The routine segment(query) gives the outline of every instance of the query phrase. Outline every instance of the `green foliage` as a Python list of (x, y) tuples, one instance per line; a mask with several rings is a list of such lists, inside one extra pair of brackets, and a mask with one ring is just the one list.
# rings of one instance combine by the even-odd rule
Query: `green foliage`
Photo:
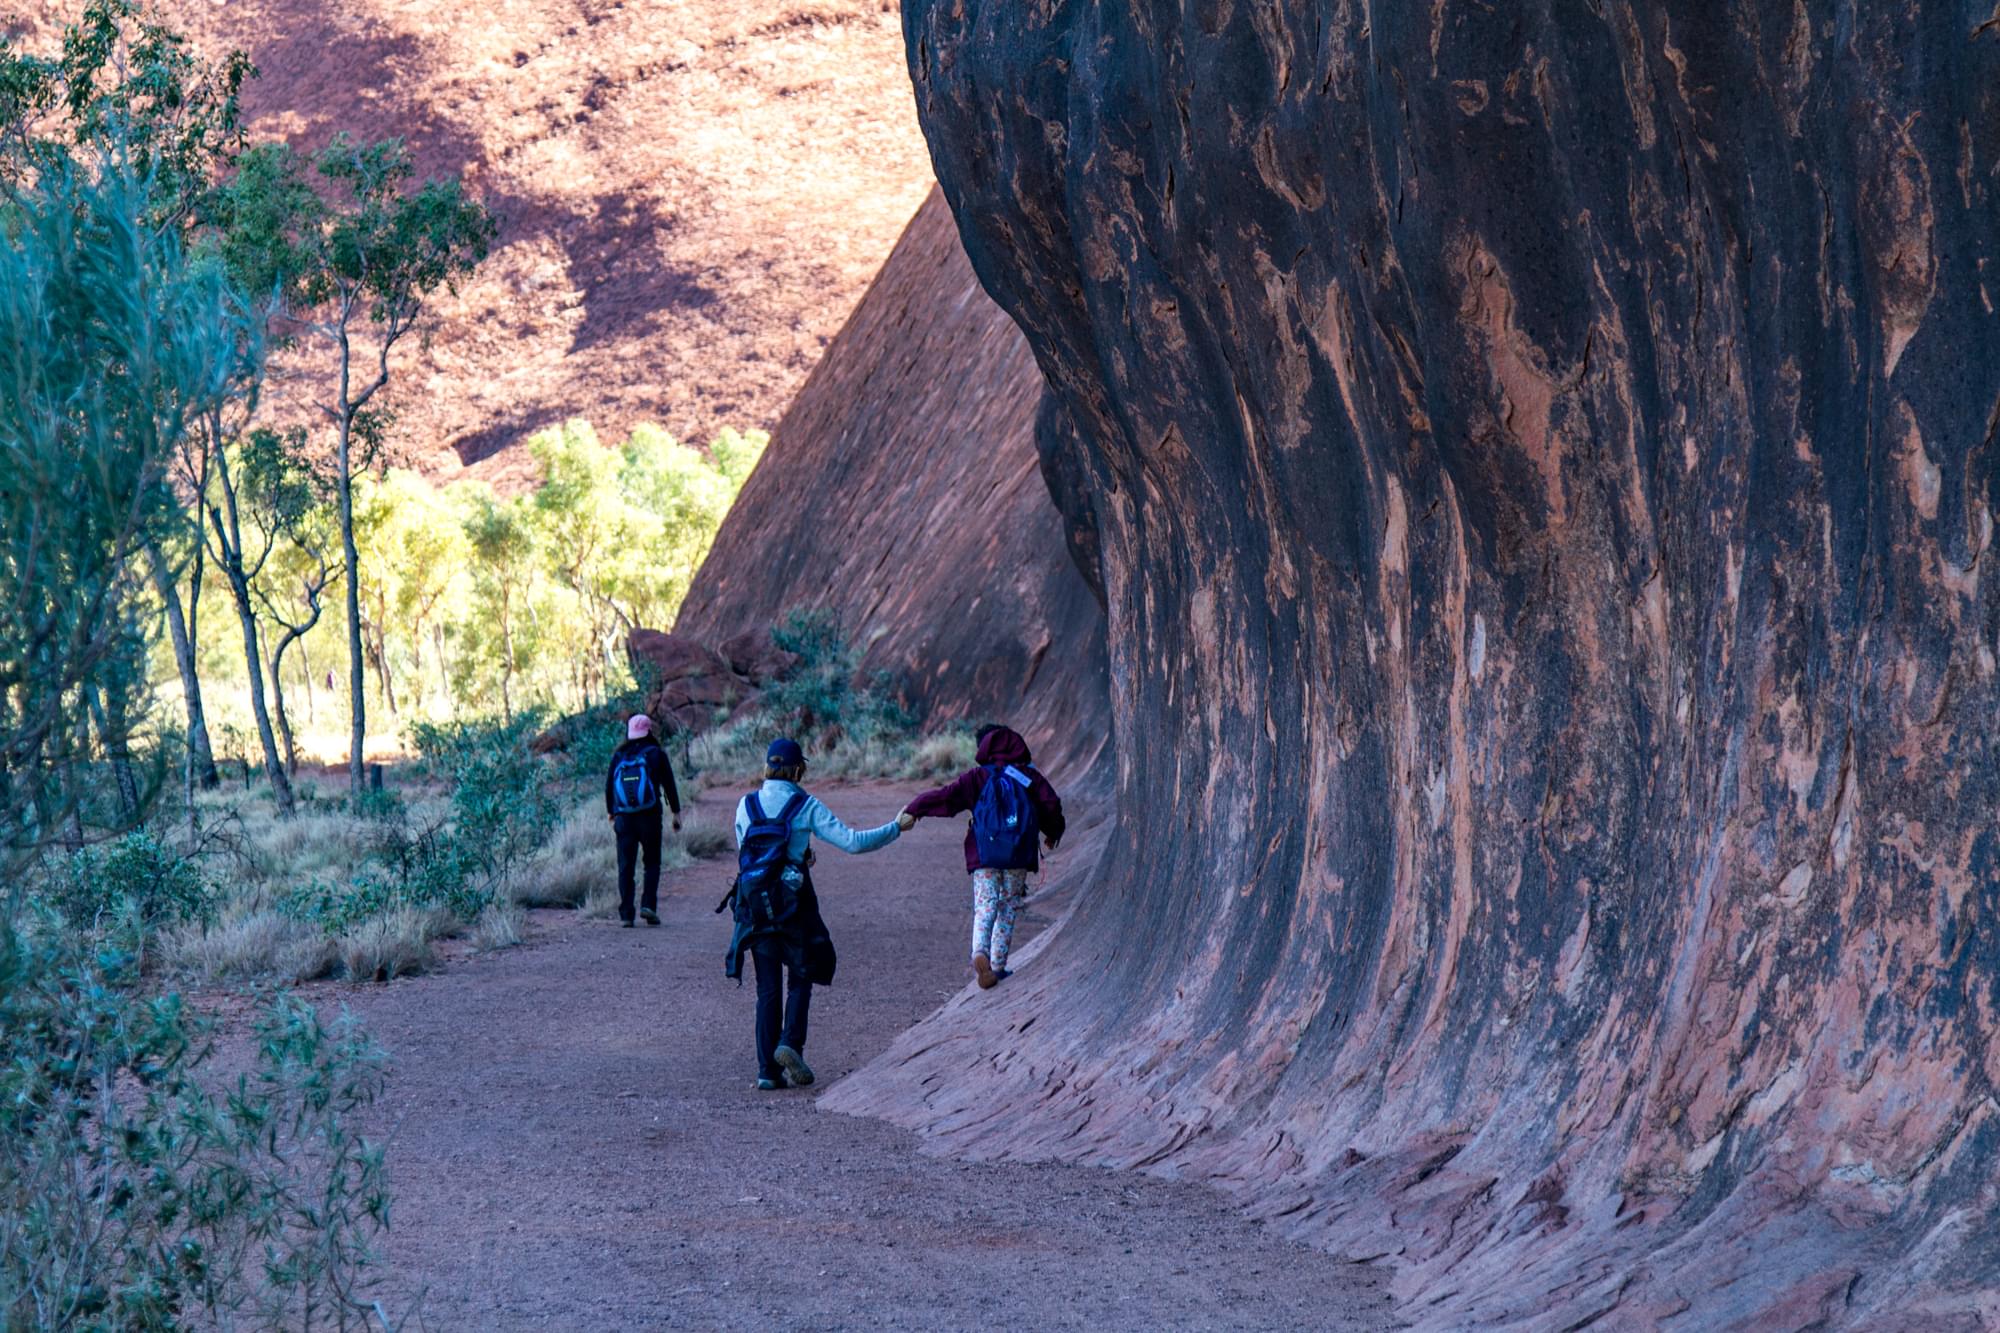
[(104, 845), (89, 847), (64, 857), (50, 881), (54, 903), (71, 928), (86, 932), (115, 923), (128, 923), (147, 929), (213, 917), (217, 896), (200, 866), (146, 831), (137, 831)]
[(412, 730), (423, 775), (447, 784), (451, 795), (446, 817), (422, 822), (399, 817), (381, 819), (369, 864), (339, 886), (316, 881), (288, 889), (281, 897), (281, 910), (295, 919), (311, 922), (338, 936), (372, 919), (404, 909), (445, 909), (462, 922), (472, 923), (494, 902), (499, 881), (540, 847), (559, 821), (560, 807), (548, 787), (547, 769), (526, 747), (542, 719), (531, 714), (511, 720), (442, 725), (420, 724)]
[(771, 632), (775, 646), (798, 657), (796, 665), (782, 678), (766, 687), (762, 701), (771, 725), (800, 736), (823, 735), (832, 730), (861, 742), (914, 730), (919, 720), (899, 699), (894, 680), (880, 672), (863, 682), (859, 650), (852, 646), (837, 619), (826, 609), (793, 609)]
[(535, 714), (510, 720), (416, 726), (411, 733), (425, 770), (450, 784), (453, 834), (465, 846), (464, 861), (490, 880), (540, 845), (557, 821), (561, 810), (547, 787), (546, 767), (527, 747), (545, 719)]
[(208, 1068), (210, 1027), (173, 994), (152, 996), (140, 988), (134, 959), (111, 949), (90, 952), (53, 922), (0, 919), (0, 1323), (9, 1328), (160, 1329), (248, 1320), (272, 1328), (358, 1322), (372, 1236), (387, 1225), (389, 1204), (381, 1148), (360, 1136), (355, 1121), (381, 1088), (382, 1057), (351, 1024), (326, 1025), (312, 1008), (288, 996), (267, 1006), (258, 1023), (254, 1067), (229, 1081)]
[[(145, 544), (173, 525), (173, 498), (164, 482), (167, 459), (189, 422), (234, 389), (243, 353), (241, 313), (218, 269), (188, 262), (173, 234), (148, 227), (149, 186), (113, 165), (90, 177), (68, 170), (46, 170), (18, 199), (9, 229), (0, 234), (0, 772), (0, 841), (13, 848), (46, 840), (77, 808), (76, 767), (96, 753), (121, 754), (142, 711), (145, 666), (138, 558)], [(104, 705), (95, 720), (86, 705), (93, 696)]]
[(78, 22), (66, 28), (59, 54), (49, 59), (22, 52), (0, 37), (0, 139), (14, 148), (0, 153), (0, 183), (20, 184), (43, 172), (74, 173), (104, 161), (120, 161), (134, 178), (150, 181), (148, 222), (185, 222), (210, 196), (214, 174), (242, 143), (240, 89), (256, 72), (243, 52), (233, 52), (218, 64), (200, 60), (177, 33), (138, 18), (139, 8), (132, 0), (90, 0)]

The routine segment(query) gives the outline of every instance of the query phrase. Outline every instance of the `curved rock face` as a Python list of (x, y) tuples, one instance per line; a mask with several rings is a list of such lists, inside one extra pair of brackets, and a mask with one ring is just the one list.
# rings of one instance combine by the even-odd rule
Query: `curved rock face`
[(1010, 718), (1042, 752), (1078, 766), (1092, 762), (1108, 740), (1108, 710), (1102, 610), (1070, 558), (1065, 527), (1038, 466), (1036, 423), (1043, 382), (1020, 332), (979, 287), (942, 197), (933, 191), (786, 416), (726, 521), (680, 613), (675, 635), (716, 642), (745, 633), (764, 633), (792, 607), (828, 607), (865, 654), (864, 668), (894, 673), (932, 720)]
[(1423, 1320), (1796, 1325), (1926, 1317), (1942, 1328), (1998, 1319), (2000, 856), (1994, 533), (2000, 36), (1982, 8), (1878, 6), (1192, 0), (1184, 6), (905, 0), (906, 39), (932, 155), (981, 280), (1024, 330), (1075, 433), (1051, 432), (1068, 515), (1091, 528), (1107, 599), (1120, 818), (1099, 885), (998, 1002), (957, 1003), (834, 1099), (930, 1129), (954, 1149), (1147, 1166), (1235, 1186), (1259, 1210), (1348, 1253), (1391, 1254)]

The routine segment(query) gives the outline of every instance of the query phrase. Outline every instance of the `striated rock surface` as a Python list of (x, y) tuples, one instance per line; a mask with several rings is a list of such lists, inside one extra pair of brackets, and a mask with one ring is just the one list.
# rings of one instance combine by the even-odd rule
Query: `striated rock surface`
[(1070, 556), (1064, 517), (1053, 504), (1039, 464), (1035, 433), (1042, 379), (1019, 331), (979, 287), (942, 198), (933, 192), (786, 415), (722, 529), (680, 613), (676, 636), (723, 644), (725, 654), (744, 659), (792, 607), (825, 607), (835, 612), (851, 641), (865, 649), (863, 668), (896, 674), (932, 720), (1010, 718), (1051, 762), (1080, 769), (1100, 753), (1107, 738), (1108, 707), (1101, 609)]
[(1050, 460), (1078, 546), (1098, 552), (1108, 612), (1119, 818), (1097, 887), (1002, 992), (958, 1001), (828, 1100), (923, 1128), (949, 1150), (1133, 1166), (1220, 1183), (1285, 1230), (1388, 1262), (1425, 1325), (1955, 1328), (2000, 1326), (2000, 852), (1994, 564), (2000, 33), (1982, 8), (1879, 6), (1193, 0), (1182, 6), (906, 0), (904, 31), (934, 161), (984, 285), (1022, 326), (1056, 393)]

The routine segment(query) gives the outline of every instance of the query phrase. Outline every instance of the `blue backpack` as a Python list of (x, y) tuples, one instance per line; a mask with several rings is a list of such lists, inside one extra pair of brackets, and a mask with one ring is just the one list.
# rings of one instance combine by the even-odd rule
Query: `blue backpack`
[(793, 822), (809, 798), (803, 791), (796, 791), (775, 819), (767, 816), (756, 793), (745, 798), (749, 822), (739, 845), (739, 872), (734, 885), (735, 921), (753, 932), (764, 932), (783, 928), (797, 911), (804, 871), (790, 859), (789, 846)]
[(613, 814), (633, 814), (655, 809), (660, 799), (647, 762), (650, 747), (644, 747), (620, 759), (614, 767), (612, 775)]
[(980, 866), (990, 869), (1033, 869), (1037, 867), (1037, 815), (1028, 794), (1031, 779), (1016, 766), (987, 765), (988, 778), (972, 812), (972, 829)]

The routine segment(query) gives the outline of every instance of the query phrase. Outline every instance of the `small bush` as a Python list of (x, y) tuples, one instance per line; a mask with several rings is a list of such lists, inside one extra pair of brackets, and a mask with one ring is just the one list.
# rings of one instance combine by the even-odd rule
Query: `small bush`
[(252, 907), (216, 923), (182, 927), (165, 934), (160, 942), (161, 955), (170, 973), (209, 985), (227, 985), (273, 979), (287, 984), (326, 978), (333, 970), (337, 956), (335, 944), (319, 926), (275, 910)]
[(600, 805), (587, 801), (556, 828), (542, 853), (513, 867), (501, 886), (503, 897), (521, 907), (580, 908), (594, 889), (616, 885), (616, 848), (614, 835)]
[(0, 1325), (9, 1328), (161, 1328), (236, 1324), (283, 1328), (360, 1319), (372, 1237), (387, 1224), (389, 1203), (380, 1148), (359, 1135), (353, 1124), (381, 1087), (381, 1056), (354, 1027), (328, 1024), (296, 998), (279, 998), (261, 1013), (252, 1068), (229, 1083), (208, 1074), (210, 1027), (175, 995), (149, 996), (140, 987), (134, 957), (111, 949), (89, 950), (59, 921), (14, 917), (0, 921)]
[(56, 904), (71, 928), (88, 932), (126, 919), (148, 929), (210, 918), (215, 908), (215, 893), (198, 865), (144, 831), (66, 856), (51, 885)]
[(690, 811), (685, 820), (679, 843), (689, 857), (697, 859), (709, 859), (728, 855), (735, 850), (734, 828), (697, 811)]
[(497, 903), (487, 909), (473, 926), (470, 936), (474, 948), (480, 952), (488, 952), (517, 946), (523, 941), (526, 924), (525, 912), (520, 907), (507, 903)]
[(420, 974), (433, 966), (432, 942), (446, 934), (455, 923), (451, 914), (439, 909), (424, 910), (404, 905), (381, 915), (371, 915), (340, 938), (338, 945), (339, 958), (350, 980), (386, 982), (400, 976)]
[(918, 718), (899, 701), (894, 681), (882, 672), (860, 685), (860, 656), (830, 611), (794, 609), (770, 632), (775, 645), (797, 657), (797, 664), (780, 679), (766, 686), (761, 705), (770, 724), (801, 737), (819, 736), (831, 731), (863, 741), (884, 734), (907, 733), (915, 728)]

